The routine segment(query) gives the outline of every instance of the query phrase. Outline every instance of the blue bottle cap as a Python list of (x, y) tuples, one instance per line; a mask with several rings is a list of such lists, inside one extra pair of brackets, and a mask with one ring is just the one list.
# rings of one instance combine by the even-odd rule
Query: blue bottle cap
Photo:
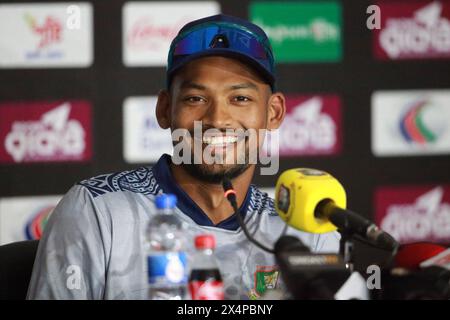
[(161, 194), (156, 197), (155, 203), (157, 208), (160, 209), (171, 209), (175, 207), (177, 202), (177, 199), (175, 195), (173, 194)]

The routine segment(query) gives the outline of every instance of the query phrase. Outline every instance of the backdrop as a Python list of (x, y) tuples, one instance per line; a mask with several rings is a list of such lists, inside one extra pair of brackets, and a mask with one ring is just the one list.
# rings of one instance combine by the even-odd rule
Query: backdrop
[[(193, 18), (221, 12), (256, 21), (268, 33), (275, 51), (278, 87), (288, 97), (288, 115), (281, 131), (281, 156), (279, 172), (296, 167), (310, 167), (328, 171), (341, 181), (347, 191), (349, 208), (376, 221), (403, 242), (430, 241), (450, 244), (450, 63), (450, 1), (280, 1), (272, 2), (250, 1), (169, 1), (163, 2), (114, 0), (77, 2), (1, 1), (0, 5), (0, 239), (2, 243), (38, 236), (52, 207), (75, 182), (95, 175), (150, 165), (167, 147), (163, 142), (166, 132), (159, 131), (154, 120), (154, 97), (164, 85), (167, 45), (182, 25)], [(356, 249), (358, 268), (380, 258), (380, 252), (359, 244)], [(253, 182), (262, 188), (273, 188), (278, 175), (264, 176), (256, 175)]]

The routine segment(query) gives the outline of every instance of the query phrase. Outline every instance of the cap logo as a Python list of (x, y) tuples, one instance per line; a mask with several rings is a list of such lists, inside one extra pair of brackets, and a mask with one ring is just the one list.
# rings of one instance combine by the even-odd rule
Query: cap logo
[(210, 48), (228, 48), (229, 46), (229, 42), (227, 37), (223, 34), (217, 34), (212, 40), (210, 44)]

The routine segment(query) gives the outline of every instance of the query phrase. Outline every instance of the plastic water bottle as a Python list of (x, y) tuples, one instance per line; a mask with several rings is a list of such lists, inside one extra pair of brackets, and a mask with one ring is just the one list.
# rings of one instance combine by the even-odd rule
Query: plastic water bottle
[(192, 300), (224, 300), (224, 290), (222, 278), (218, 266), (217, 262), (214, 256), (215, 242), (214, 235), (208, 234), (203, 234), (195, 237), (195, 244), (197, 251), (193, 258), (192, 266), (189, 281), (189, 289)]
[(158, 211), (156, 215), (151, 218), (148, 225), (145, 236), (146, 243), (148, 275), (149, 288), (148, 297), (151, 300), (177, 300), (186, 299), (187, 287), (187, 262), (185, 250), (185, 240), (183, 234), (183, 223), (174, 215), (174, 210), (177, 200), (175, 195), (171, 194), (163, 194), (156, 197), (155, 203)]

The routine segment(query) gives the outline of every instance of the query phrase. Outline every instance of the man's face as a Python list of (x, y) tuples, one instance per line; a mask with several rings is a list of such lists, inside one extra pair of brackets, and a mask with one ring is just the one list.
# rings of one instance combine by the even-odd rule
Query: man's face
[[(169, 104), (164, 114), (172, 132), (176, 129), (186, 129), (190, 134), (187, 140), (190, 145), (192, 164), (182, 164), (186, 170), (200, 179), (211, 182), (220, 182), (225, 174), (233, 178), (246, 170), (249, 166), (248, 161), (250, 152), (258, 152), (262, 140), (256, 135), (256, 145), (249, 146), (249, 136), (245, 137), (242, 133), (250, 131), (258, 132), (262, 129), (267, 129), (270, 116), (269, 105), (272, 94), (269, 85), (263, 82), (256, 72), (239, 61), (223, 57), (216, 56), (197, 59), (191, 62), (178, 72), (173, 79), (170, 91), (165, 97), (159, 97), (158, 104)], [(201, 138), (194, 135), (194, 121), (201, 121), (202, 131)], [(206, 154), (223, 160), (222, 163), (211, 163), (211, 159), (205, 159)], [(202, 148), (193, 148), (196, 142)], [(202, 163), (194, 165), (194, 159)], [(163, 103), (164, 98), (169, 101)], [(158, 112), (158, 118), (162, 117)]]

